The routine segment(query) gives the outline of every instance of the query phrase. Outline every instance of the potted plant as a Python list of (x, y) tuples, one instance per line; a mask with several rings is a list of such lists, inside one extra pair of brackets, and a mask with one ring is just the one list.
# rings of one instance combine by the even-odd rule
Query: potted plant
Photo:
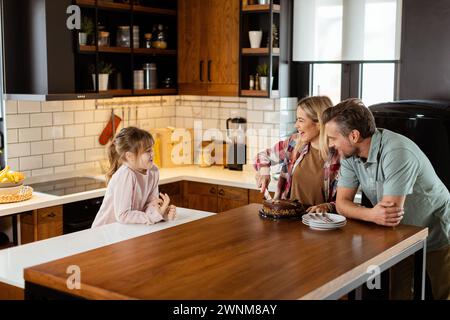
[[(108, 89), (109, 75), (113, 73), (114, 69), (111, 64), (100, 61), (98, 65), (98, 73), (99, 91), (107, 91)], [(96, 73), (95, 66), (91, 64), (90, 71), (91, 71), (94, 85), (94, 90), (96, 90)]]
[(92, 20), (88, 17), (83, 17), (81, 22), (81, 26), (79, 34), (79, 44), (82, 45), (87, 45), (88, 39), (88, 37), (92, 35), (94, 32), (94, 24)]
[[(257, 73), (258, 73), (260, 77), (259, 81), (260, 87), (259, 89), (265, 91), (269, 90), (268, 89), (268, 84), (269, 68), (267, 64), (265, 63), (262, 64), (257, 66)], [(271, 82), (271, 86), (272, 86), (273, 78), (272, 76)]]

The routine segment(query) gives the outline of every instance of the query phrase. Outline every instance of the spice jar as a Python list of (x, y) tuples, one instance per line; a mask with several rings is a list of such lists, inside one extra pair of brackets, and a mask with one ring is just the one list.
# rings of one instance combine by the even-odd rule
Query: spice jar
[(117, 33), (117, 47), (130, 47), (131, 40), (130, 33), (130, 26), (118, 26)]
[(152, 34), (150, 33), (146, 33), (144, 36), (144, 47), (147, 48), (152, 48)]
[(110, 33), (105, 31), (100, 31), (98, 35), (98, 46), (101, 47), (106, 47), (110, 46)]

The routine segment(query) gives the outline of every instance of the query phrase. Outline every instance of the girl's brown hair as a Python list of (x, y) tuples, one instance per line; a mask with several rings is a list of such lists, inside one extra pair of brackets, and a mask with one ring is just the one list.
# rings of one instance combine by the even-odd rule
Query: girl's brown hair
[(126, 152), (130, 152), (138, 156), (143, 152), (154, 145), (154, 140), (151, 134), (148, 132), (135, 127), (130, 127), (126, 128), (123, 128), (115, 137), (108, 149), (108, 156), (110, 167), (106, 175), (106, 179), (108, 183), (111, 179), (114, 173), (117, 171), (124, 161)]
[[(297, 107), (302, 109), (313, 122), (319, 123), (320, 132), (319, 141), (319, 151), (322, 158), (324, 160), (328, 159), (329, 150), (327, 138), (325, 131), (324, 125), (322, 121), (322, 115), (325, 110), (333, 106), (333, 104), (329, 97), (325, 96), (315, 96), (311, 97), (307, 97), (300, 100)], [(300, 142), (300, 137), (296, 149), (296, 153), (302, 146)]]

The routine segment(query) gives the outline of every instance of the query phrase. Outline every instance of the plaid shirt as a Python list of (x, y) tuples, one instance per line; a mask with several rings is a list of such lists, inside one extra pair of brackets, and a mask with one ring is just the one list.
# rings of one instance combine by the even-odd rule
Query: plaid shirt
[[(282, 199), (289, 199), (292, 182), (292, 177), (295, 169), (309, 152), (310, 144), (303, 145), (298, 152), (294, 153), (299, 135), (300, 134), (294, 134), (286, 140), (278, 142), (275, 146), (258, 154), (255, 159), (254, 168), (263, 175), (270, 175), (270, 166), (274, 165), (281, 164), (281, 171), (276, 193)], [(324, 165), (324, 195), (327, 202), (334, 205), (336, 197), (337, 183), (340, 166), (340, 158), (338, 152), (334, 150), (330, 150), (329, 156)]]

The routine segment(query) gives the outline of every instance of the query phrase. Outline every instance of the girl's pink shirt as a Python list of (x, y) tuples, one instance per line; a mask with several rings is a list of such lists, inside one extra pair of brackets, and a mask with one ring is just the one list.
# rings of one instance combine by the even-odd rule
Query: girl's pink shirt
[(94, 221), (92, 228), (116, 222), (127, 224), (145, 224), (150, 225), (165, 220), (159, 211), (158, 201), (159, 195), (158, 185), (159, 181), (159, 173), (158, 169), (155, 165), (144, 174), (131, 169), (127, 164), (123, 164), (112, 177), (108, 185), (102, 205)]

